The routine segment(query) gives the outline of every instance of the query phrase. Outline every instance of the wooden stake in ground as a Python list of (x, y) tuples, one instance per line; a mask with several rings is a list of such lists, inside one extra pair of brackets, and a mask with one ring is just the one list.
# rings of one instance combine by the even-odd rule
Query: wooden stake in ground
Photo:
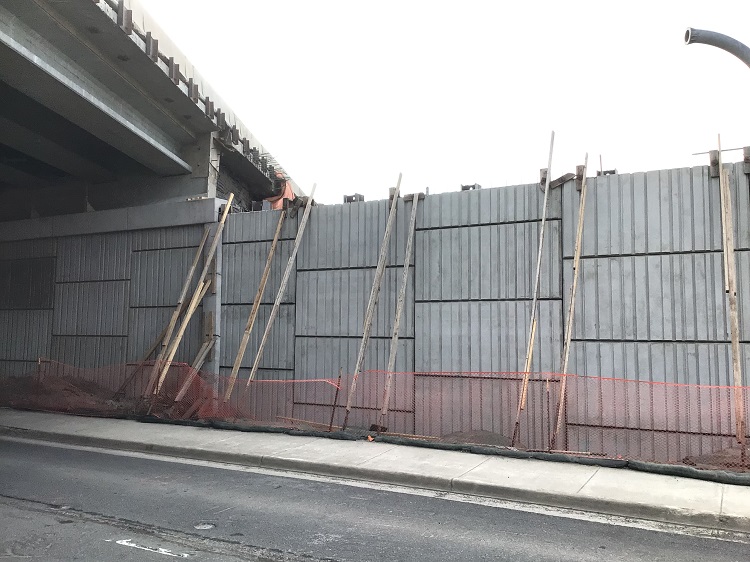
[(358, 378), (361, 371), (374, 317), (389, 248), (389, 243), (395, 220), (402, 176), (400, 172), (391, 204), (384, 236), (381, 246), (373, 284), (370, 295), (363, 325), (363, 333), (348, 394), (345, 417), (341, 429), (346, 429)]
[(184, 282), (175, 308), (167, 326), (157, 340), (155, 345), (159, 347), (159, 352), (152, 368), (151, 373), (145, 395), (149, 395), (153, 390), (154, 385), (157, 379), (159, 368), (166, 352), (179, 316), (185, 307), (185, 299), (203, 251), (204, 246), (209, 234), (210, 230), (208, 226), (206, 226), (200, 243), (197, 250), (193, 261), (189, 269)]
[(343, 369), (344, 368), (340, 368), (338, 377), (334, 399), (332, 409), (330, 421), (328, 428), (328, 432), (332, 431), (336, 408), (338, 404), (338, 400), (340, 391)]
[(385, 424), (391, 392), (392, 381), (395, 364), (398, 345), (400, 325), (405, 299), (408, 280), (415, 233), (419, 194), (412, 195), (412, 208), (409, 225), (408, 236), (406, 247), (402, 278), (394, 319), (390, 349), (387, 367), (387, 377), (384, 392), (383, 403), (380, 414), (379, 431), (385, 431)]
[(583, 226), (587, 189), (587, 174), (588, 154), (586, 154), (583, 168), (575, 243), (573, 266), (573, 277), (569, 300), (569, 306), (566, 318), (561, 366), (562, 378), (558, 403), (556, 424), (550, 440), (549, 448), (554, 451), (557, 437), (562, 427), (566, 396), (567, 372), (574, 320), (574, 315), (579, 273), (579, 268), (582, 245)]
[(193, 301), (201, 293), (200, 297), (191, 311), (189, 307), (179, 333), (169, 345), (165, 354), (166, 359), (163, 364), (159, 367), (161, 371), (153, 391), (156, 395), (160, 390), (175, 354), (183, 336), (187, 323), (200, 302), (212, 281), (204, 282), (209, 270), (218, 245), (221, 241), (223, 229), (235, 194), (230, 193), (218, 224), (216, 230), (213, 240), (206, 257), (203, 269), (197, 281), (197, 286), (193, 295)]
[(227, 402), (230, 397), (237, 379), (239, 369), (255, 323), (260, 305), (270, 273), (272, 261), (277, 245), (286, 215), (286, 210), (282, 210), (279, 219), (277, 226), (267, 259), (256, 294), (254, 298), (250, 314), (239, 346), (223, 401)]
[(745, 428), (744, 393), (742, 373), (742, 367), (739, 343), (739, 335), (735, 253), (734, 244), (733, 213), (729, 174), (728, 170), (724, 170), (721, 154), (721, 141), (719, 135), (719, 158), (722, 222), (724, 226), (724, 250), (723, 254), (726, 265), (725, 270), (727, 274), (726, 284), (728, 288), (728, 295), (730, 319), (730, 330), (733, 370), (736, 428), (736, 438), (741, 447), (742, 462), (745, 462), (746, 435)]
[(294, 267), (296, 257), (309, 217), (314, 201), (313, 197), (316, 189), (316, 184), (314, 184), (304, 210), (303, 216), (300, 222), (292, 251), (282, 278), (280, 286), (256, 355), (246, 386), (247, 389), (256, 376), (265, 346), (267, 342), (273, 324), (277, 315), (291, 272)]
[(554, 130), (551, 134), (549, 155), (543, 202), (542, 215), (540, 227), (539, 240), (535, 277), (532, 295), (532, 305), (527, 352), (523, 371), (524, 373), (522, 384), (521, 393), (518, 404), (517, 412), (511, 444), (514, 445), (518, 437), (521, 413), (525, 408), (526, 404), (529, 380), (534, 348), (537, 323), (537, 310), (542, 258), (548, 199), (550, 189), (551, 167), (554, 143)]

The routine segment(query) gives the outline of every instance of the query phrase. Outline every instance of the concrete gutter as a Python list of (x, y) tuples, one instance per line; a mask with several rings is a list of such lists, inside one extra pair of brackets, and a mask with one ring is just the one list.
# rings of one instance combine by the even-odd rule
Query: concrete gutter
[(278, 469), (480, 496), (673, 523), (744, 532), (750, 530), (750, 491), (748, 487), (618, 469), (523, 459), (505, 458), (363, 441), (340, 441), (321, 438), (142, 423), (133, 421), (81, 417), (0, 409), (0, 436), (35, 439), (53, 442), (139, 452), (273, 469)]

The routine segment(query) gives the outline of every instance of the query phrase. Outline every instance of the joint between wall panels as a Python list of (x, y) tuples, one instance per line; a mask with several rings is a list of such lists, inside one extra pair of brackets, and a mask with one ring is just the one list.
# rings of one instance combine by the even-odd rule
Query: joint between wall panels
[[(479, 298), (457, 299), (423, 299), (425, 300), (416, 299), (414, 304), (429, 304), (452, 303), (474, 303), (513, 302), (533, 302), (533, 297), (518, 297), (516, 298)], [(563, 297), (538, 297), (536, 302), (558, 302), (563, 301)]]
[[(300, 338), (314, 339), (318, 338), (323, 339), (323, 338), (330, 339), (351, 339), (362, 340), (362, 334), (354, 335), (336, 335), (314, 334), (296, 334), (295, 337)], [(369, 340), (379, 340), (390, 341), (392, 336), (382, 336), (370, 335)], [(415, 336), (405, 336), (399, 335), (399, 341), (404, 340), (414, 340)]]
[[(438, 230), (448, 230), (470, 228), (493, 226), (508, 226), (541, 223), (541, 219), (527, 219), (524, 220), (501, 222), (472, 223), (468, 224), (452, 225), (439, 226), (421, 227), (416, 227), (416, 232), (424, 232)], [(550, 218), (546, 218), (546, 222), (562, 222), (562, 218)]]
[[(318, 272), (341, 271), (350, 271), (373, 270), (377, 269), (377, 265), (368, 265), (364, 266), (356, 266), (334, 267), (306, 268), (298, 268), (296, 272)], [(403, 264), (393, 264), (391, 265), (384, 265), (385, 269), (403, 269)], [(414, 265), (410, 263), (409, 268), (414, 269)]]
[[(580, 260), (593, 259), (624, 258), (636, 257), (661, 256), (666, 256), (679, 255), (677, 256), (689, 255), (722, 254), (722, 249), (706, 249), (702, 250), (668, 251), (633, 253), (605, 254), (595, 254), (581, 255)], [(562, 261), (571, 261), (575, 258), (572, 256), (563, 256)], [(734, 252), (749, 252), (750, 248), (746, 249), (738, 249)]]
[(170, 251), (174, 250), (189, 249), (196, 250), (198, 246), (196, 245), (185, 245), (183, 246), (168, 246), (157, 248), (149, 248), (133, 249), (132, 252), (134, 254), (138, 253), (157, 252)]
[[(694, 339), (690, 340), (686, 339), (681, 340), (673, 339), (608, 339), (598, 338), (594, 339), (576, 338), (571, 338), (571, 342), (592, 343), (615, 344), (625, 343), (624, 344), (632, 343), (637, 344), (643, 343), (650, 344), (727, 344), (731, 343), (729, 339), (725, 340), (704, 340)], [(740, 340), (740, 343), (750, 343), (750, 340)]]
[[(247, 244), (265, 243), (269, 243), (274, 242), (272, 238), (268, 239), (264, 238), (263, 239), (241, 240), (236, 240), (232, 241), (222, 242), (223, 245), (227, 246)], [(284, 242), (295, 242), (295, 237), (288, 238), (280, 237), (278, 240), (279, 243)]]

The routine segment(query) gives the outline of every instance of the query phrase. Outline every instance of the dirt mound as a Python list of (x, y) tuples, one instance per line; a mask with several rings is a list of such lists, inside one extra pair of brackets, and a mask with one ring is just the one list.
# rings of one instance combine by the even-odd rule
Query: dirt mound
[(88, 380), (72, 377), (46, 376), (41, 378), (34, 376), (8, 377), (0, 381), (0, 406), (25, 409), (43, 410), (87, 414), (108, 415), (128, 413), (134, 405), (131, 400), (112, 401), (113, 391)]
[[(511, 447), (511, 438), (501, 434), (483, 430), (474, 430), (470, 431), (456, 432), (441, 437), (440, 441), (453, 444), (467, 444), (486, 445), (506, 447)], [(518, 443), (516, 448), (522, 448)]]
[(742, 450), (738, 447), (729, 447), (713, 453), (699, 456), (687, 457), (683, 459), (683, 463), (700, 469), (709, 470), (714, 470), (727, 469), (736, 472), (750, 472), (750, 451), (746, 451), (743, 459)]

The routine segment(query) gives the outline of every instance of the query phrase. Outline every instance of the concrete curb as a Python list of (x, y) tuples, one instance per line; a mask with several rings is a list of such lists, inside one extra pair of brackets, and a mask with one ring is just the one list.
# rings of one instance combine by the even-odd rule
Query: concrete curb
[(481, 483), (460, 479), (369, 468), (359, 466), (294, 459), (248, 453), (233, 453), (203, 450), (186, 447), (144, 443), (100, 437), (78, 435), (4, 426), (0, 426), (0, 436), (31, 439), (50, 442), (154, 454), (188, 459), (228, 463), (252, 467), (274, 469), (314, 474), (447, 492), (452, 492), (512, 501), (657, 521), (667, 523), (703, 527), (732, 532), (748, 532), (750, 528), (750, 517), (724, 516), (710, 512), (696, 512), (634, 502), (628, 502), (570, 494), (515, 488), (509, 485)]

